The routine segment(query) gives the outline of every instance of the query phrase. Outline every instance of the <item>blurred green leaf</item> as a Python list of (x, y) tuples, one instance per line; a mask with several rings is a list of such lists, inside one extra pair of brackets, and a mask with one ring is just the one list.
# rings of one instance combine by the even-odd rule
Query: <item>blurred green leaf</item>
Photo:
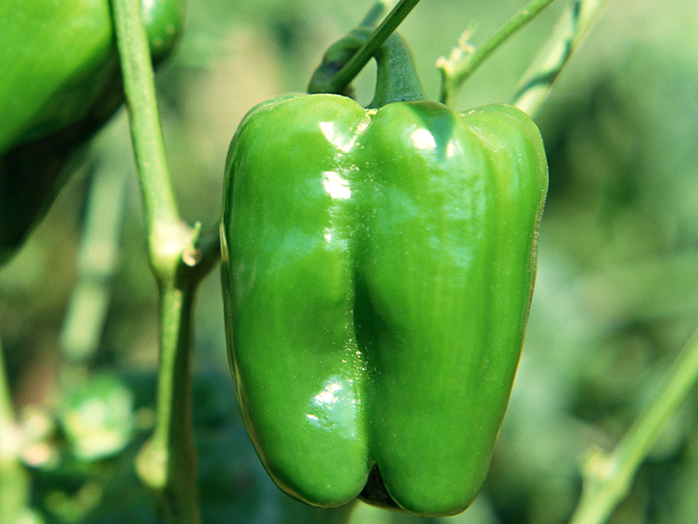
[(65, 392), (65, 397), (59, 414), (63, 429), (71, 446), (71, 451), (77, 458), (88, 461), (104, 459), (120, 452), (128, 445), (133, 435), (134, 426), (133, 395), (130, 390), (123, 382), (113, 375), (101, 375), (92, 377), (84, 383), (72, 387)]

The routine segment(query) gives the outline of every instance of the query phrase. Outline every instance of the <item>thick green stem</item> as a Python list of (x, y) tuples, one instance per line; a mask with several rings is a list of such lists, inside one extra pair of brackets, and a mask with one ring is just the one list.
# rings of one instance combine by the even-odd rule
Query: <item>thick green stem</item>
[(455, 104), (458, 92), (464, 83), (489, 56), (494, 51), (510, 37), (534, 18), (555, 0), (534, 0), (528, 5), (515, 15), (482, 45), (476, 48), (470, 45), (467, 40), (470, 33), (466, 32), (451, 53), (448, 59), (441, 57), (437, 63), (442, 75), (442, 82), (441, 101), (450, 107)]
[(196, 453), (194, 448), (191, 417), (191, 326), (194, 290), (170, 284), (160, 288), (160, 343), (156, 421), (155, 431), (151, 439), (138, 456), (137, 469), (142, 480), (162, 496), (163, 507), (168, 523), (200, 523), (196, 478)]
[(345, 93), (349, 85), (384, 43), (394, 32), (420, 0), (400, 0), (398, 3), (360, 48), (343, 62), (337, 70), (321, 79), (314, 76), (308, 89), (309, 93)]
[(556, 25), (551, 36), (521, 80), (517, 92), (511, 103), (531, 116), (537, 114), (550, 92), (554, 83), (566, 62), (579, 47), (610, 0), (577, 0), (562, 15)]
[(582, 496), (569, 524), (601, 524), (607, 521), (616, 507), (625, 497), (631, 488), (633, 479), (642, 462), (650, 451), (668, 422), (676, 413), (698, 380), (698, 331), (696, 331), (689, 342), (677, 358), (665, 383), (657, 396), (623, 438), (612, 453), (606, 455), (599, 451), (591, 455), (584, 466)]
[(182, 252), (191, 242), (192, 231), (181, 221), (168, 169), (162, 132), (156, 101), (152, 66), (146, 33), (142, 20), (140, 0), (111, 0), (126, 101), (131, 129), (136, 131), (132, 133), (134, 153), (139, 174), (145, 210), (151, 264), (158, 278), (170, 274)]
[(143, 481), (160, 495), (167, 521), (172, 524), (196, 524), (200, 522), (196, 481), (196, 460), (191, 417), (191, 360), (192, 344), (191, 327), (194, 296), (198, 283), (213, 266), (218, 258), (217, 230), (202, 235), (200, 225), (191, 228), (180, 218), (168, 170), (161, 127), (156, 103), (152, 66), (140, 9), (141, 0), (111, 0), (135, 156), (144, 200), (150, 261), (158, 286), (160, 298), (160, 337), (156, 427), (152, 438), (137, 458), (137, 469)]
[(392, 102), (425, 100), (426, 97), (414, 64), (413, 56), (405, 40), (398, 33), (393, 33), (387, 41), (376, 51), (375, 56), (377, 64), (377, 76), (375, 96), (369, 107), (375, 108), (380, 107)]

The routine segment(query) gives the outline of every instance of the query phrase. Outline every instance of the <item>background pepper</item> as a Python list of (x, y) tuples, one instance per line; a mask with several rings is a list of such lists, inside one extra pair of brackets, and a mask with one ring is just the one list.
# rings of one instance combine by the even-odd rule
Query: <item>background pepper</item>
[[(3, 80), (0, 84), (0, 263), (11, 255), (21, 243), (32, 224), (42, 215), (62, 185), (70, 170), (64, 169), (76, 152), (110, 117), (122, 102), (121, 81), (108, 0), (11, 0), (0, 3), (0, 68), (3, 72)], [(143, 3), (145, 22), (154, 63), (161, 61), (173, 47), (180, 30), (183, 6), (183, 0), (156, 0)]]
[(458, 114), (438, 103), (423, 101), (392, 102), (391, 93), (405, 101), (405, 91), (389, 85), (398, 77), (404, 88), (405, 75), (394, 75), (394, 62), (385, 53), (378, 58), (377, 110), (367, 110), (348, 97), (325, 94), (286, 97), (259, 105), (246, 116), (233, 139), (227, 163), (222, 226), (222, 270), (229, 352), (248, 432), (267, 470), (282, 489), (300, 500), (323, 506), (337, 506), (360, 495), (370, 502), (393, 505), (418, 514), (435, 516), (459, 513), (472, 502), (484, 481), (518, 361), (535, 274), (535, 239), (547, 186), (547, 166), (541, 136), (532, 120), (514, 107), (494, 105)]

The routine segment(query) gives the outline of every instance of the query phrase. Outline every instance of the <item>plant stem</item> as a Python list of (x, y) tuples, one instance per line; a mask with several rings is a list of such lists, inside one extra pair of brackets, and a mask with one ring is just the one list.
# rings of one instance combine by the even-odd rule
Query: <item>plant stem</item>
[[(66, 360), (63, 368), (88, 365), (98, 348), (112, 295), (112, 278), (116, 270), (120, 248), (119, 241), (125, 205), (126, 179), (125, 173), (114, 164), (121, 159), (102, 146), (99, 156), (98, 167), (92, 178), (87, 197), (87, 208), (79, 251), (77, 267), (78, 279), (72, 291), (60, 335), (60, 345)], [(109, 128), (109, 137), (113, 139), (115, 133)]]
[(579, 47), (610, 0), (577, 0), (563, 14), (558, 21), (551, 36), (521, 80), (512, 104), (521, 109), (531, 116), (537, 114), (550, 92), (554, 83), (567, 60)]
[(111, 0), (125, 94), (129, 117), (135, 158), (139, 174), (144, 204), (151, 263), (157, 276), (166, 275), (170, 272), (167, 268), (158, 268), (160, 264), (171, 265), (190, 241), (191, 232), (180, 219), (168, 169), (161, 126), (157, 108), (152, 66), (145, 30), (143, 26), (140, 1), (136, 0)]
[[(377, 28), (366, 42), (338, 72), (334, 75), (323, 85), (314, 85), (310, 92), (342, 93), (365, 66), (377, 50), (397, 28), (420, 0), (400, 0), (398, 3)], [(369, 17), (375, 16), (373, 9), (363, 23), (370, 21)]]
[(454, 105), (459, 90), (464, 83), (489, 56), (494, 51), (506, 40), (534, 18), (555, 0), (533, 0), (529, 5), (515, 15), (482, 45), (476, 48), (472, 47), (467, 41), (471, 31), (466, 31), (461, 37), (458, 44), (452, 51), (449, 58), (441, 57), (437, 63), (442, 75), (442, 82), (441, 101), (450, 107)]
[(194, 446), (191, 419), (191, 324), (194, 289), (182, 289), (172, 283), (160, 288), (160, 345), (157, 406), (155, 432), (137, 458), (137, 470), (142, 480), (161, 495), (167, 523), (200, 523), (196, 478), (196, 454)]
[(619, 443), (613, 453), (607, 454), (597, 451), (592, 454), (584, 465), (582, 495), (569, 524), (600, 524), (606, 522), (619, 502), (626, 496), (631, 487), (633, 479), (641, 463), (650, 451), (671, 417), (675, 415), (683, 402), (698, 380), (698, 329), (677, 358), (666, 381), (656, 397)]
[(160, 335), (156, 424), (154, 435), (138, 455), (136, 467), (142, 480), (160, 495), (167, 521), (172, 524), (196, 524), (200, 522), (196, 481), (196, 460), (191, 417), (191, 393), (192, 311), (197, 284), (216, 262), (218, 254), (217, 230), (202, 235), (200, 224), (190, 228), (180, 217), (168, 170), (162, 133), (156, 102), (152, 65), (142, 18), (140, 0), (111, 0), (134, 150), (143, 196), (147, 227), (150, 264), (158, 284), (160, 304), (159, 309)]

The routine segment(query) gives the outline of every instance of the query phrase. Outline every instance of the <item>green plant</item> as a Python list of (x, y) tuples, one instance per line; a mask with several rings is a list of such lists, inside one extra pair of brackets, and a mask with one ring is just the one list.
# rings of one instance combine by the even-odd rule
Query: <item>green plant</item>
[[(219, 357), (224, 344), (216, 335), (218, 285), (204, 278), (218, 258), (217, 227), (188, 226), (180, 212), (214, 223), (220, 186), (216, 178), (212, 198), (205, 199), (207, 161), (220, 178), (223, 159), (201, 161), (198, 155), (238, 123), (215, 121), (233, 99), (246, 109), (286, 86), (300, 91), (319, 53), (307, 44), (329, 39), (319, 28), (343, 28), (357, 19), (354, 4), (333, 3), (331, 23), (323, 3), (262, 1), (192, 8), (190, 40), (182, 45), (178, 69), (159, 85), (175, 185), (186, 187), (175, 200), (152, 84), (152, 66), (136, 3), (115, 1), (114, 11), (145, 211), (149, 258), (158, 286), (143, 277), (145, 259), (137, 213), (114, 214), (113, 221), (125, 220), (120, 270), (113, 241), (106, 250), (99, 215), (119, 206), (122, 184), (83, 172), (63, 192), (54, 211), (0, 274), (0, 329), (5, 343), (0, 408), (0, 507), (29, 518), (51, 522), (155, 522), (151, 503), (132, 472), (135, 459), (140, 480), (153, 489), (160, 511), (172, 522), (414, 522), (431, 520), (354, 503), (335, 509), (310, 509), (279, 494), (257, 466), (231, 400), (233, 393)], [(548, 17), (514, 49), (502, 43), (550, 2), (533, 2), (482, 45), (474, 46), (472, 30), (440, 64), (443, 102), (452, 108), (508, 100), (534, 118), (542, 130), (551, 164), (551, 190), (539, 240), (541, 265), (519, 377), (482, 494), (467, 512), (447, 519), (453, 522), (543, 523), (568, 521), (579, 495), (575, 457), (585, 449), (599, 449), (583, 462), (583, 491), (574, 523), (615, 522), (694, 522), (696, 513), (691, 504), (696, 467), (692, 410), (679, 408), (695, 381), (695, 344), (691, 342), (672, 368), (666, 366), (695, 324), (693, 228), (692, 141), (692, 63), (690, 46), (671, 48), (652, 31), (641, 32), (650, 49), (624, 61), (607, 57), (632, 30), (615, 22), (612, 43), (585, 48), (617, 67), (584, 66), (583, 53), (547, 103), (550, 87), (607, 2), (577, 1), (561, 14), (560, 22), (512, 97), (502, 93), (519, 77), (553, 22)], [(494, 2), (466, 6), (480, 15), (423, 3), (402, 31), (419, 52), (463, 21), (479, 17), (485, 26), (512, 6)], [(416, 2), (401, 2), (398, 10), (349, 53), (343, 53), (313, 88), (319, 91), (354, 93), (348, 86)], [(80, 254), (79, 281), (64, 325), (60, 320), (75, 256), (75, 225), (80, 194), (85, 187), (92, 196), (85, 219), (85, 252)], [(127, 141), (110, 127), (100, 134), (92, 156), (99, 172), (118, 173), (125, 159), (114, 150)], [(215, 90), (196, 84), (212, 60), (231, 55), (235, 81)], [(155, 290), (159, 291), (159, 372), (156, 378), (147, 352)], [(654, 12), (656, 20), (691, 20), (692, 3), (682, 2)], [(222, 21), (211, 33), (201, 30), (222, 13), (233, 13), (228, 45), (211, 43), (227, 34)], [(200, 327), (196, 358), (192, 358), (193, 323)], [(645, 2), (620, 5), (637, 15)], [(194, 311), (194, 294), (202, 280), (204, 290)], [(55, 384), (39, 373), (58, 369)], [(360, 77), (353, 83), (359, 99), (365, 90)], [(265, 82), (255, 82), (254, 68), (262, 69)], [(98, 447), (85, 435), (105, 435)], [(106, 330), (91, 319), (107, 317)], [(666, 372), (666, 387), (653, 378)], [(427, 75), (427, 92), (437, 92)], [(137, 206), (127, 194), (127, 207)], [(77, 344), (82, 333), (89, 343)]]

